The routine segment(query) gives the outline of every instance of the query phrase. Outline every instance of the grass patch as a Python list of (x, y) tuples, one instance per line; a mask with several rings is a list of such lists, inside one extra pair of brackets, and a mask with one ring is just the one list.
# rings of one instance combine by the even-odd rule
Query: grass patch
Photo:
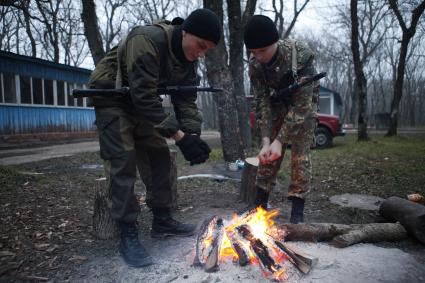
[(371, 141), (363, 142), (358, 142), (357, 137), (352, 135), (336, 139), (334, 148), (323, 150), (314, 150), (312, 154), (313, 162), (313, 170), (318, 173), (314, 175), (322, 179), (319, 181), (326, 181), (326, 176), (334, 182), (326, 187), (327, 192), (334, 193), (338, 192), (374, 194), (383, 197), (388, 197), (394, 195), (402, 197), (410, 193), (418, 193), (425, 194), (425, 139), (409, 136), (402, 136), (387, 138), (380, 136), (372, 136)]

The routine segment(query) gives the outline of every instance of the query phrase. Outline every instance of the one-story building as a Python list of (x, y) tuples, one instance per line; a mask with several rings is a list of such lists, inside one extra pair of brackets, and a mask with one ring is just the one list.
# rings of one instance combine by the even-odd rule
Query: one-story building
[(94, 132), (95, 128), (93, 123), (95, 118), (93, 107), (87, 107), (86, 99), (76, 99), (71, 96), (71, 90), (75, 88), (85, 88), (89, 78), (91, 71), (87, 69), (79, 68), (31, 57), (19, 55), (9, 52), (0, 51), (0, 136), (38, 134), (61, 132), (72, 132), (77, 133)]

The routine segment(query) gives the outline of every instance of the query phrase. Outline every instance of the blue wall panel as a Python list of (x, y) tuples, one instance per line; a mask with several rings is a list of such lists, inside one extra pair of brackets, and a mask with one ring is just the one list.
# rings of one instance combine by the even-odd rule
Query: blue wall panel
[(0, 135), (25, 134), (30, 133), (53, 132), (80, 132), (93, 131), (96, 129), (94, 125), (95, 117), (94, 109), (66, 108), (43, 107), (4, 105), (0, 105)]

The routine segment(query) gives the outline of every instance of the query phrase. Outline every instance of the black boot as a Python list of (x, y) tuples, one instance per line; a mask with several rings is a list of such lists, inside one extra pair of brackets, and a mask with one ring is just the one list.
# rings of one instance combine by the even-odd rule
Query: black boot
[(135, 223), (118, 222), (121, 230), (121, 240), (119, 250), (126, 263), (130, 266), (137, 267), (141, 267), (151, 265), (153, 262), (151, 257), (139, 241), (138, 236), (138, 231)]
[(304, 199), (303, 199), (296, 197), (288, 197), (288, 199), (292, 201), (292, 207), (291, 212), (290, 223), (296, 224), (301, 223), (305, 220), (303, 218), (304, 214), (304, 203), (305, 203)]
[(156, 238), (161, 238), (169, 236), (190, 236), (194, 234), (196, 226), (192, 224), (188, 224), (182, 223), (172, 218), (169, 208), (153, 208), (152, 210), (154, 215), (151, 232), (151, 237)]
[(267, 192), (261, 188), (257, 187), (256, 200), (255, 198), (254, 205), (257, 207), (261, 207), (266, 210), (268, 206), (269, 192)]

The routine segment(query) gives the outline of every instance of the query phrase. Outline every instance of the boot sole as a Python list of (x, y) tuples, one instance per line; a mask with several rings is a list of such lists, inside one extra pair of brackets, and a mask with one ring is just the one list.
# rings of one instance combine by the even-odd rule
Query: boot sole
[(151, 256), (147, 256), (141, 260), (139, 261), (133, 261), (125, 257), (120, 247), (119, 251), (121, 256), (124, 261), (128, 266), (137, 268), (140, 267), (145, 267), (153, 264), (154, 263), (152, 258)]

